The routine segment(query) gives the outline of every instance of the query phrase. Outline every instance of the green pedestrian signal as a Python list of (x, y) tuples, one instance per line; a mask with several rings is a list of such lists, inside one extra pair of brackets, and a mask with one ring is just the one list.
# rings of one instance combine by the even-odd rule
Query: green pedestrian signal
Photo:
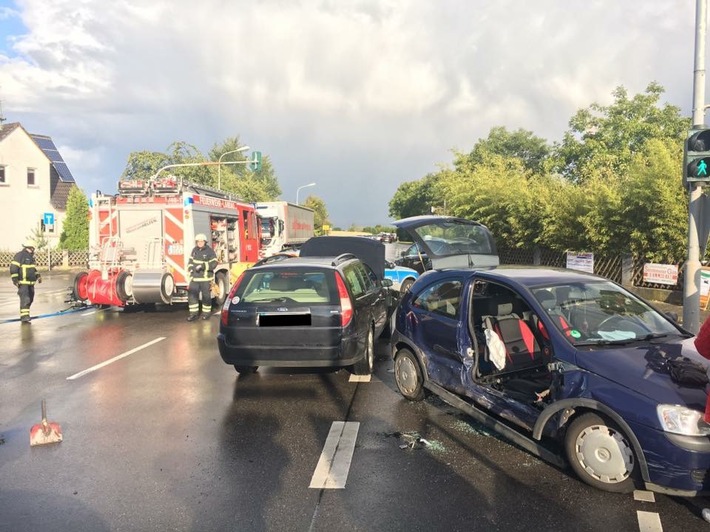
[(702, 129), (694, 129), (689, 132), (685, 145), (684, 156), (684, 169), (683, 176), (685, 185), (696, 182), (710, 182), (710, 128), (704, 128)]
[(261, 169), (262, 165), (262, 153), (259, 151), (254, 151), (253, 154), (253, 158), (251, 162), (251, 168), (253, 171), (257, 171)]

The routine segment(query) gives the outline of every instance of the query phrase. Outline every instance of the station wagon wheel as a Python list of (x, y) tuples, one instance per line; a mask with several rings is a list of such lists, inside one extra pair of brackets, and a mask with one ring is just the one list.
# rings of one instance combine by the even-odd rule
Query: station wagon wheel
[(353, 373), (357, 375), (368, 375), (372, 374), (374, 367), (374, 333), (372, 327), (369, 327), (367, 339), (366, 338), (365, 357), (353, 365)]
[(589, 485), (608, 492), (625, 493), (634, 490), (634, 480), (638, 467), (637, 461), (629, 438), (611, 422), (594, 413), (587, 413), (574, 420), (567, 430), (565, 441), (565, 450), (569, 463), (579, 478)]
[(401, 294), (405, 294), (411, 287), (414, 281), (411, 279), (407, 279), (402, 282), (402, 283), (400, 287), (400, 292)]
[(252, 374), (256, 372), (258, 368), (258, 366), (252, 366), (234, 365), (235, 370), (239, 373), (242, 374)]
[(394, 375), (397, 386), (401, 394), (407, 399), (413, 401), (419, 401), (423, 400), (425, 396), (424, 383), (421, 370), (418, 362), (414, 354), (407, 349), (401, 349), (395, 354), (394, 365)]

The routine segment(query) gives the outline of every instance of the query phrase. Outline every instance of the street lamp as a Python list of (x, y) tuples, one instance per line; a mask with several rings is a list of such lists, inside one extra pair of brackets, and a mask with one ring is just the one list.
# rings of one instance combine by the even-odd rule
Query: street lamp
[(247, 151), (251, 148), (248, 146), (243, 146), (238, 149), (226, 152), (220, 155), (218, 162), (218, 190), (221, 190), (221, 164), (222, 158), (226, 155), (241, 152)]
[(296, 203), (297, 205), (300, 204), (299, 201), (299, 193), (301, 189), (308, 187), (315, 186), (316, 184), (315, 182), (300, 186), (302, 187), (298, 187), (296, 195)]

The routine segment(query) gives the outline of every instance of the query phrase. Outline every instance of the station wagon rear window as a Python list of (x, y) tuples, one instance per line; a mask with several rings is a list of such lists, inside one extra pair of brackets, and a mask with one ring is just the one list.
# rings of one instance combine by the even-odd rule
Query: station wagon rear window
[(236, 294), (242, 302), (247, 303), (294, 302), (310, 304), (337, 304), (337, 292), (332, 272), (326, 270), (302, 268), (286, 269), (280, 268), (273, 270), (247, 272)]

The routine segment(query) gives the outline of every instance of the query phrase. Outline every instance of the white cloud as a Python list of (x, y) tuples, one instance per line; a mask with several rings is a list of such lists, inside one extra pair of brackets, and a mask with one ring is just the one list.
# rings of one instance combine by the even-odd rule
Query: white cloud
[(308, 192), (323, 197), (336, 225), (371, 224), (387, 221), (387, 203), (400, 182), (418, 179), (451, 159), (451, 149), (468, 150), (494, 126), (521, 127), (554, 141), (561, 137), (573, 112), (594, 102), (609, 103), (614, 87), (624, 85), (631, 93), (642, 92), (651, 80), (667, 87), (666, 100), (690, 112), (695, 6), (670, 0), (539, 0), (535, 2), (479, 0), (410, 1), (374, 0), (167, 1), (147, 3), (136, 0), (24, 0), (17, 6), (26, 33), (8, 36), (12, 48), (0, 57), (0, 96), (7, 119), (21, 122), (31, 131), (51, 135), (59, 145), (80, 186), (112, 191), (131, 150), (164, 150), (174, 140), (184, 140), (206, 150), (231, 135), (271, 156), (286, 199), (294, 200), (296, 187), (314, 180), (319, 184)]

